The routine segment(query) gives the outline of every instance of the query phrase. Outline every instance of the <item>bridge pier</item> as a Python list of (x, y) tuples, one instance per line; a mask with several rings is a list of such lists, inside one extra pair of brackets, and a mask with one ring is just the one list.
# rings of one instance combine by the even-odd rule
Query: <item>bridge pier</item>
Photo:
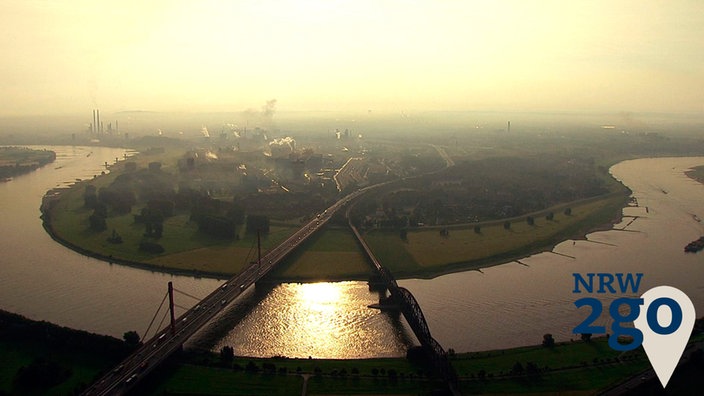
[[(460, 395), (457, 376), (448, 359), (447, 354), (441, 345), (432, 337), (420, 306), (410, 291), (398, 285), (392, 273), (380, 263), (362, 237), (358, 230), (352, 223), (348, 215), (348, 224), (367, 257), (377, 271), (373, 278), (383, 281), (384, 286), (383, 297), (389, 291), (390, 295), (388, 299), (395, 302), (424, 349), (430, 352), (433, 365), (439, 372), (445, 381), (451, 394)], [(370, 290), (373, 284), (370, 279)]]
[(385, 290), (379, 292), (379, 296), (378, 303), (368, 305), (368, 307), (374, 309), (378, 309), (382, 311), (393, 311), (399, 313), (401, 308), (394, 298), (390, 295), (387, 296)]
[(370, 291), (376, 291), (384, 293), (388, 290), (387, 283), (380, 274), (374, 274), (369, 277), (368, 282), (368, 287)]

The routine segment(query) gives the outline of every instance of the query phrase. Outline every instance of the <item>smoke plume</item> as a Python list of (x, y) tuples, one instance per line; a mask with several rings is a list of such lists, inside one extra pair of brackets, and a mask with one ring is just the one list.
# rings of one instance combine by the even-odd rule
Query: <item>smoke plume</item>
[(296, 143), (292, 137), (286, 136), (286, 137), (274, 139), (268, 143), (270, 155), (277, 158), (286, 157), (295, 151), (295, 147)]
[(243, 112), (243, 116), (248, 123), (250, 122), (258, 124), (266, 128), (273, 128), (273, 117), (275, 113), (276, 109), (277, 99), (272, 99), (267, 101), (262, 107), (260, 111), (252, 109), (248, 109)]

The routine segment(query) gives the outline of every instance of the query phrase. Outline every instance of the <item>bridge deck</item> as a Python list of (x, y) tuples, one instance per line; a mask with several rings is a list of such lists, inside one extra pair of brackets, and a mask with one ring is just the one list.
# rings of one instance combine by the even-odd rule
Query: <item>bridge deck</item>
[(450, 390), (454, 395), (459, 395), (459, 388), (456, 374), (450, 363), (446, 352), (439, 342), (432, 337), (420, 306), (415, 298), (410, 291), (398, 285), (391, 272), (383, 266), (374, 255), (370, 248), (357, 229), (349, 219), (349, 208), (348, 210), (348, 221), (349, 225), (368, 258), (372, 263), (383, 280), (389, 292), (395, 303), (399, 305), (401, 311), (416, 337), (423, 347), (430, 352), (433, 365), (437, 368), (447, 383)]
[(244, 291), (271, 271), (276, 265), (325, 224), (336, 211), (353, 199), (367, 191), (369, 187), (349, 194), (319, 214), (289, 237), (281, 244), (271, 249), (257, 262), (251, 264), (223, 284), (178, 318), (173, 331), (168, 327), (160, 331), (124, 360), (115, 368), (101, 377), (81, 394), (85, 395), (120, 395), (126, 393), (151, 371), (175, 352), (180, 349), (183, 343), (209, 322)]

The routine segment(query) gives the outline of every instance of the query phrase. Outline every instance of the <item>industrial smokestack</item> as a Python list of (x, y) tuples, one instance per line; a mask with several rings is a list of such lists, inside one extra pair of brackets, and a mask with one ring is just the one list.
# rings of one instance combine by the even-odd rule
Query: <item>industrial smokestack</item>
[(100, 127), (101, 125), (100, 120), (99, 109), (96, 109), (96, 132), (99, 133), (100, 133), (102, 128)]
[(96, 112), (94, 108), (92, 111), (92, 117), (91, 132), (94, 133), (96, 132)]

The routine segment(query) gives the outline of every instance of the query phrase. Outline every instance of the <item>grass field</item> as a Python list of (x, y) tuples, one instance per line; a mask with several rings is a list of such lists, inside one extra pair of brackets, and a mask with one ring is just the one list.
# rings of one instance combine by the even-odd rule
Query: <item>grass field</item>
[[(139, 213), (140, 208), (135, 207), (130, 214), (109, 216), (107, 220), (107, 231), (96, 232), (89, 229), (89, 217), (92, 211), (84, 207), (83, 197), (85, 181), (63, 193), (60, 200), (51, 211), (51, 227), (56, 237), (70, 245), (79, 247), (85, 252), (92, 252), (104, 257), (118, 261), (122, 260), (166, 270), (191, 271), (207, 274), (234, 274), (252, 260), (256, 260), (256, 234), (246, 233), (243, 225), (239, 232), (240, 240), (228, 240), (213, 238), (197, 231), (197, 225), (189, 220), (189, 214), (181, 213), (165, 219), (163, 236), (156, 241), (165, 248), (164, 254), (151, 254), (138, 249), (140, 242), (144, 241), (144, 225), (135, 223), (133, 213)], [(280, 243), (297, 229), (297, 225), (286, 223), (272, 223), (269, 233), (262, 236), (262, 247), (263, 251)], [(89, 182), (99, 189), (110, 184), (115, 176), (110, 174)], [(114, 231), (122, 237), (123, 242), (119, 244), (110, 243), (108, 239)]]
[[(525, 217), (509, 219), (511, 226), (508, 230), (503, 227), (504, 220), (480, 223), (481, 231), (475, 233), (474, 224), (448, 226), (449, 235), (441, 235), (437, 227), (409, 229), (406, 240), (401, 240), (398, 231), (373, 230), (366, 233), (365, 238), (381, 261), (398, 277), (421, 277), (428, 278), (449, 272), (475, 269), (520, 258), (551, 247), (562, 240), (572, 237), (581, 237), (586, 231), (611, 222), (626, 202), (626, 194), (617, 193), (605, 197), (570, 204), (571, 215), (564, 214), (565, 204), (532, 215), (535, 224), (529, 226)], [(99, 189), (109, 185), (122, 171), (123, 163), (113, 166), (110, 173), (92, 180), (80, 182), (73, 188), (63, 193), (57, 205), (52, 209), (50, 218), (51, 230), (56, 238), (79, 251), (115, 262), (147, 266), (157, 270), (194, 273), (203, 276), (212, 275), (222, 277), (237, 273), (250, 262), (256, 260), (256, 237), (240, 227), (238, 240), (217, 239), (199, 232), (196, 223), (189, 221), (189, 213), (179, 213), (165, 220), (162, 237), (157, 240), (144, 237), (145, 225), (135, 223), (133, 213), (139, 213), (140, 207), (133, 207), (129, 215), (108, 215), (106, 230), (98, 233), (89, 229), (89, 217), (92, 211), (84, 207), (83, 196), (87, 182)], [(271, 274), (271, 280), (310, 281), (368, 279), (370, 268), (350, 231), (328, 227), (308, 241)], [(262, 237), (262, 253), (279, 244), (301, 225), (298, 221), (272, 223), (270, 232)], [(131, 159), (142, 169), (154, 161), (162, 161), (165, 172), (175, 165), (179, 150), (168, 150), (164, 153), (137, 156)], [(149, 253), (139, 250), (140, 243), (146, 240), (157, 242), (166, 250), (161, 254)], [(114, 231), (124, 240), (118, 244), (107, 241)], [(544, 219), (549, 210), (555, 214), (552, 220)]]
[[(341, 359), (307, 359), (235, 357), (232, 362), (224, 363), (217, 354), (200, 350), (176, 355), (165, 364), (150, 374), (136, 390), (136, 394), (215, 395), (289, 395), (300, 394), (307, 376), (307, 395), (406, 395), (429, 394), (443, 385), (425, 363), (414, 363), (404, 358)], [(607, 338), (601, 337), (587, 343), (580, 341), (561, 343), (551, 347), (534, 346), (450, 355), (450, 361), (458, 376), (463, 394), (497, 394), (592, 395), (627, 378), (637, 375), (651, 366), (641, 347), (623, 354), (608, 347)], [(0, 394), (25, 395), (57, 395), (72, 394), (73, 390), (92, 381), (98, 373), (114, 366), (119, 359), (106, 357), (89, 349), (77, 350), (57, 345), (57, 340), (24, 341), (12, 338), (0, 340), (0, 354), (3, 358), (0, 368)], [(31, 389), (18, 387), (13, 381), (19, 369), (40, 357), (55, 362), (71, 371), (71, 376), (61, 384), (52, 387)], [(687, 390), (701, 385), (701, 363), (690, 371), (686, 366), (677, 368), (674, 385)], [(522, 369), (517, 371), (516, 366), (526, 368), (531, 364), (538, 369), (531, 374)], [(692, 337), (691, 342), (701, 341), (703, 336), (699, 334)]]
[[(365, 238), (381, 261), (398, 277), (430, 277), (447, 272), (474, 269), (526, 256), (537, 251), (548, 249), (561, 240), (581, 235), (590, 229), (611, 222), (627, 199), (624, 195), (613, 195), (608, 197), (571, 206), (571, 215), (565, 215), (563, 207), (554, 208), (554, 220), (545, 220), (546, 211), (534, 215), (534, 225), (529, 225), (524, 217), (512, 219), (510, 229), (505, 229), (502, 221), (480, 223), (481, 231), (475, 233), (474, 224), (448, 227), (449, 235), (442, 236), (438, 227), (409, 230), (405, 241), (400, 238), (398, 231), (373, 230), (366, 233)], [(135, 224), (132, 214), (108, 217), (108, 230), (98, 233), (88, 230), (89, 210), (83, 207), (82, 188), (76, 188), (66, 193), (52, 212), (52, 226), (57, 237), (88, 251), (117, 260), (121, 259), (151, 266), (160, 269), (226, 275), (237, 273), (251, 261), (256, 260), (256, 236), (240, 230), (241, 239), (234, 241), (215, 239), (198, 232), (196, 225), (190, 222), (187, 214), (179, 214), (165, 220), (163, 237), (158, 240), (167, 252), (158, 255), (141, 252), (138, 247), (143, 238), (143, 225)], [(370, 268), (349, 230), (329, 227), (314, 236), (272, 273), (271, 279), (304, 281), (323, 280), (368, 279)], [(262, 251), (277, 245), (295, 231), (298, 225), (290, 223), (273, 223), (270, 232), (262, 237)], [(113, 244), (107, 241), (114, 229), (123, 239), (123, 244)], [(97, 180), (98, 186), (109, 183), (110, 174), (104, 180)]]
[[(0, 366), (0, 395), (4, 392), (8, 394), (25, 395), (63, 395), (72, 394), (73, 390), (83, 384), (90, 384), (100, 372), (110, 368), (115, 363), (98, 355), (90, 355), (83, 353), (75, 353), (48, 349), (46, 346), (27, 343), (0, 341), (0, 355), (2, 359)], [(64, 382), (48, 389), (44, 388), (31, 389), (19, 387), (12, 382), (19, 369), (28, 365), (37, 358), (45, 359), (56, 363), (63, 368), (68, 368), (72, 371), (70, 377)]]
[(289, 395), (300, 394), (303, 382), (303, 378), (299, 376), (254, 375), (244, 372), (235, 372), (226, 369), (187, 365), (181, 365), (173, 372), (167, 382), (157, 388), (152, 394), (181, 394), (188, 395), (205, 394), (214, 395), (218, 394), (227, 395)]
[(701, 183), (704, 183), (704, 166), (700, 166), (692, 169), (684, 173), (687, 175), (687, 176)]
[(469, 270), (524, 257), (537, 251), (548, 249), (558, 242), (571, 237), (580, 237), (590, 229), (611, 222), (626, 202), (626, 196), (614, 195), (606, 198), (570, 206), (571, 214), (564, 214), (564, 208), (555, 208), (553, 220), (547, 220), (543, 212), (534, 215), (534, 224), (530, 226), (524, 217), (509, 220), (511, 224), (510, 229), (504, 229), (504, 221), (478, 223), (481, 232), (475, 232), (474, 224), (448, 227), (448, 235), (441, 235), (439, 227), (413, 229), (408, 231), (406, 240), (402, 240), (398, 231), (373, 230), (365, 234), (365, 239), (381, 262), (386, 266), (398, 277), (431, 277), (441, 273), (462, 270)]
[[(186, 364), (179, 364), (168, 370), (164, 370), (145, 385), (150, 393), (259, 395), (300, 394), (304, 380), (302, 374), (309, 376), (307, 388), (309, 395), (382, 394), (427, 394), (442, 385), (430, 376), (427, 366), (414, 364), (403, 358), (346, 360), (322, 359), (277, 359), (235, 358), (234, 363), (221, 365), (217, 356), (185, 357)], [(611, 349), (603, 337), (590, 343), (578, 342), (558, 344), (551, 348), (536, 346), (456, 355), (450, 359), (460, 379), (463, 394), (535, 394), (590, 395), (623, 379), (637, 374), (650, 366), (641, 348), (623, 355)], [(518, 374), (514, 371), (517, 363), (524, 367), (533, 362), (540, 370), (536, 375)], [(262, 370), (268, 364), (270, 371)], [(220, 367), (203, 367), (215, 364)]]
[(327, 228), (322, 232), (316, 234), (289, 258), (284, 261), (270, 276), (271, 279), (288, 280), (367, 280), (371, 273), (371, 268), (358, 246), (353, 234), (347, 228)]

